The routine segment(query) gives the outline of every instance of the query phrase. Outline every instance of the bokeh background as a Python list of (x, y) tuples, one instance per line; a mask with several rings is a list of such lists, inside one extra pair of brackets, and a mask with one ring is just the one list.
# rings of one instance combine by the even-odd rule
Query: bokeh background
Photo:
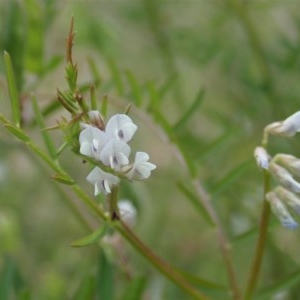
[[(180, 183), (191, 189), (191, 179), (186, 167), (178, 160), (172, 144), (154, 116), (149, 104), (155, 97), (162, 117), (174, 126), (176, 139), (193, 163), (198, 179), (206, 189), (232, 243), (232, 254), (241, 287), (245, 286), (254, 250), (262, 204), (262, 175), (257, 168), (253, 156), (253, 149), (260, 143), (264, 126), (271, 122), (285, 118), (300, 108), (300, 13), (298, 0), (178, 0), (174, 1), (142, 0), (61, 1), (47, 0), (0, 0), (0, 50), (10, 52), (22, 101), (24, 127), (37, 142), (42, 143), (38, 130), (34, 128), (30, 97), (34, 93), (41, 107), (46, 108), (55, 100), (57, 88), (65, 90), (65, 42), (72, 14), (75, 19), (76, 38), (74, 48), (74, 58), (79, 68), (79, 83), (84, 87), (96, 82), (99, 101), (105, 93), (109, 95), (109, 114), (123, 111), (130, 102), (133, 106), (131, 116), (140, 127), (132, 144), (134, 149), (148, 152), (157, 169), (148, 181), (122, 185), (121, 197), (134, 202), (138, 212), (134, 230), (156, 252), (179, 268), (215, 283), (218, 287), (205, 286), (204, 291), (215, 299), (231, 299), (226, 290), (227, 280), (215, 230), (196, 209), (178, 187)], [(71, 248), (70, 244), (88, 233), (63, 198), (68, 195), (93, 227), (97, 228), (98, 222), (67, 188), (56, 185), (51, 179), (52, 173), (24, 146), (13, 138), (2, 128), (0, 132), (0, 299), (119, 299), (174, 300), (189, 299), (181, 291), (157, 272), (123, 240), (114, 247), (94, 245), (83, 248)], [(299, 231), (286, 231), (273, 216), (271, 223), (257, 299), (299, 299)], [(61, 156), (62, 163), (86, 190), (92, 195), (92, 187), (84, 181), (89, 170), (76, 155), (67, 150)], [(271, 154), (282, 152), (299, 156), (300, 140), (297, 136), (293, 139), (271, 138), (269, 150)], [(3, 59), (0, 57), (0, 112), (10, 117), (10, 110)], [(57, 110), (47, 116), (47, 125), (52, 126), (65, 113)], [(58, 147), (62, 142), (62, 133), (52, 132)], [(177, 122), (190, 109), (190, 113), (184, 122)], [(277, 287), (282, 278), (288, 279), (288, 284)], [(265, 292), (275, 285), (271, 295)]]

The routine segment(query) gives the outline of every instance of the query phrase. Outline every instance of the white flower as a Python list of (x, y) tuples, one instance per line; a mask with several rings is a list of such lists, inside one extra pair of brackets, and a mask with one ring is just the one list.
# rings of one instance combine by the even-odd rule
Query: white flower
[(296, 157), (292, 155), (286, 154), (281, 154), (281, 153), (274, 156), (273, 161), (277, 162), (284, 166), (286, 168), (294, 175), (298, 177), (300, 177), (300, 160)]
[(136, 152), (135, 159), (132, 167), (128, 173), (127, 172), (127, 176), (131, 181), (132, 179), (137, 180), (141, 180), (146, 179), (151, 175), (151, 171), (155, 169), (156, 169), (156, 165), (153, 164), (147, 161), (150, 159), (148, 154), (144, 152)]
[(98, 159), (101, 151), (106, 143), (107, 143), (107, 138), (104, 132), (99, 129), (89, 125), (84, 129), (81, 132), (79, 136), (80, 149), (80, 153), (84, 155)]
[(137, 211), (136, 210), (136, 209), (130, 201), (123, 199), (125, 200), (120, 200), (118, 204), (120, 215), (121, 218), (127, 225), (132, 227), (135, 224)]
[(120, 181), (119, 178), (111, 174), (107, 173), (103, 171), (98, 167), (95, 167), (86, 178), (90, 183), (94, 185), (94, 192), (95, 196), (101, 193), (102, 192), (106, 195), (110, 193), (111, 193), (111, 189), (113, 185), (117, 185)]
[(281, 121), (269, 124), (266, 128), (265, 126), (265, 132), (269, 133), (269, 134), (285, 136), (290, 137), (294, 136), (296, 133), (300, 131), (300, 111), (298, 111), (283, 121)]
[(125, 142), (127, 142), (131, 140), (134, 134), (137, 129), (137, 126), (132, 122), (131, 118), (124, 114), (116, 114), (110, 118), (106, 125), (105, 132), (112, 138), (116, 138)]
[(266, 169), (266, 171), (269, 167), (269, 163), (270, 157), (265, 148), (261, 147), (256, 147), (254, 151), (254, 156), (256, 160), (257, 164), (261, 169)]
[(281, 200), (275, 192), (271, 191), (266, 196), (267, 200), (271, 203), (270, 204), (272, 211), (275, 215), (280, 221), (282, 225), (282, 226), (286, 227), (290, 229), (294, 229), (298, 227), (298, 224), (293, 218), (285, 206), (281, 201)]
[(287, 189), (291, 191), (296, 193), (300, 193), (300, 183), (295, 180), (292, 176), (286, 169), (271, 161), (269, 168), (270, 172), (273, 176), (278, 182), (281, 185)]
[(120, 140), (114, 139), (112, 139), (106, 144), (100, 154), (100, 159), (104, 165), (110, 166), (114, 170), (118, 171), (120, 170), (122, 166), (127, 165), (129, 162), (128, 158), (131, 150), (129, 146), (124, 142)]
[(287, 190), (280, 186), (279, 186), (275, 188), (274, 191), (278, 196), (281, 200), (294, 210), (297, 214), (300, 214), (300, 198), (294, 193)]

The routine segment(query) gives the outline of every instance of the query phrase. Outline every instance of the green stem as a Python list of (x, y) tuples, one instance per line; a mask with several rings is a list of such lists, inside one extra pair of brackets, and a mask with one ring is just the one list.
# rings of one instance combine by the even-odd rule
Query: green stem
[(120, 222), (114, 222), (115, 227), (122, 236), (141, 254), (158, 270), (177, 285), (181, 288), (189, 295), (194, 299), (199, 300), (209, 300), (209, 298), (203, 294), (189, 283), (178, 271), (164, 261), (148, 248), (131, 230), (125, 223), (120, 220)]
[(256, 248), (255, 256), (253, 261), (244, 298), (244, 300), (250, 300), (256, 288), (261, 268), (262, 260), (265, 248), (266, 241), (270, 214), (270, 206), (268, 201), (266, 201), (265, 196), (270, 190), (270, 176), (267, 170), (264, 170), (264, 192), (263, 207), (260, 224), (259, 235), (257, 243)]
[(193, 183), (198, 196), (214, 224), (216, 226), (219, 244), (223, 259), (226, 269), (229, 283), (232, 296), (233, 299), (237, 300), (241, 299), (241, 297), (233, 264), (230, 251), (231, 251), (231, 246), (227, 237), (224, 231), (223, 231), (221, 222), (213, 206), (212, 206), (210, 198), (198, 180), (194, 180)]
[[(207, 300), (211, 299), (204, 295), (194, 287), (177, 271), (171, 266), (165, 262), (150, 250), (122, 221), (118, 222), (112, 222), (113, 225), (123, 237), (127, 239), (154, 267), (181, 288), (194, 299), (199, 300)], [(97, 204), (97, 203), (90, 198), (78, 185), (74, 184), (71, 187), (74, 193), (102, 219), (106, 221), (109, 221), (107, 216)], [(57, 172), (64, 175), (67, 180), (71, 182), (73, 180), (64, 170), (36, 145), (31, 142), (27, 142), (28, 147), (50, 167)], [(116, 213), (115, 207), (117, 204), (117, 195), (118, 189), (114, 187), (110, 196), (112, 203), (112, 208)], [(117, 219), (118, 215), (117, 216), (113, 219)]]

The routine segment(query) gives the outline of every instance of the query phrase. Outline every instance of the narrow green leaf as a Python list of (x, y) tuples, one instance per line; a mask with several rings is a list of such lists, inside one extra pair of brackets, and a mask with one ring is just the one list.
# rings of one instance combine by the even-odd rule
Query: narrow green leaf
[(26, 23), (27, 29), (26, 34), (25, 61), (26, 70), (36, 73), (41, 74), (43, 70), (43, 40), (44, 30), (43, 32), (44, 27), (43, 20), (44, 20), (41, 6), (40, 1), (34, 0), (28, 0), (24, 2), (26, 9), (27, 13), (26, 18)]
[(57, 157), (57, 155), (54, 143), (48, 132), (49, 131), (43, 130), (46, 126), (44, 119), (44, 118), (38, 105), (37, 102), (36, 98), (33, 96), (31, 100), (32, 100), (33, 111), (34, 111), (36, 121), (38, 125), (41, 130), (41, 133), (43, 137), (46, 147), (50, 156), (54, 159), (58, 158)]
[(60, 183), (62, 183), (68, 185), (73, 185), (75, 184), (74, 180), (69, 180), (71, 179), (67, 176), (65, 176), (61, 174), (57, 174), (53, 176), (52, 175), (52, 179)]
[(122, 76), (115, 63), (112, 59), (108, 59), (107, 61), (110, 71), (115, 88), (116, 87), (118, 95), (122, 96), (124, 93), (124, 87), (122, 79)]
[(55, 55), (57, 56), (54, 56), (47, 62), (45, 67), (44, 68), (44, 73), (49, 73), (58, 67), (63, 61), (63, 57), (59, 55)]
[(300, 270), (298, 270), (286, 276), (269, 287), (264, 289), (260, 292), (254, 298), (254, 300), (268, 300), (272, 298), (275, 294), (283, 290), (286, 290), (296, 285), (299, 286), (300, 280)]
[(138, 277), (131, 280), (127, 286), (126, 290), (122, 298), (122, 300), (138, 300), (142, 299), (143, 292), (146, 286), (147, 282), (145, 277)]
[(204, 288), (217, 291), (222, 291), (227, 293), (228, 292), (228, 288), (225, 286), (210, 281), (197, 276), (193, 274), (190, 274), (184, 271), (176, 269), (188, 280), (188, 281), (202, 288)]
[(90, 104), (91, 110), (97, 110), (97, 101), (96, 97), (95, 86), (93, 85), (91, 85), (90, 90)]
[(211, 189), (213, 194), (213, 196), (215, 196), (219, 194), (223, 191), (229, 186), (233, 184), (235, 180), (237, 180), (252, 164), (253, 166), (253, 160), (252, 158), (243, 162), (236, 167), (226, 175)]
[(30, 140), (29, 136), (24, 133), (20, 128), (15, 126), (11, 124), (4, 124), (4, 125), (7, 129), (11, 133), (16, 137), (21, 140), (25, 142), (29, 142)]
[(0, 299), (3, 300), (7, 300), (11, 299), (12, 294), (11, 293), (13, 285), (14, 275), (14, 271), (15, 269), (13, 261), (8, 257), (6, 257), (0, 274)]
[(108, 100), (108, 95), (107, 94), (103, 95), (103, 96), (101, 100), (101, 106), (100, 111), (101, 115), (105, 118), (107, 116)]
[(88, 57), (88, 60), (89, 68), (93, 76), (95, 85), (98, 87), (102, 82), (102, 78), (94, 60), (92, 57)]
[(71, 245), (73, 247), (81, 247), (88, 246), (100, 240), (105, 234), (107, 230), (107, 226), (103, 226), (101, 227), (89, 235), (83, 238), (73, 242)]
[[(26, 15), (24, 14), (23, 3), (19, 1), (15, 0), (9, 1), (1, 1), (1, 12), (0, 45), (1, 49), (6, 50), (10, 55), (12, 61), (15, 78), (16, 86), (18, 91), (20, 91), (22, 87), (23, 81), (24, 59), (24, 50), (26, 46), (25, 40), (24, 40), (26, 33), (25, 34), (26, 28)], [(2, 70), (2, 60), (0, 60), (0, 67)]]
[(183, 128), (185, 126), (189, 119), (191, 119), (193, 114), (196, 112), (197, 112), (198, 108), (202, 102), (202, 101), (204, 97), (204, 89), (201, 89), (197, 95), (194, 101), (190, 106), (189, 108), (178, 121), (174, 126), (174, 130), (179, 130)]
[(201, 201), (198, 198), (187, 186), (180, 182), (178, 182), (177, 185), (179, 189), (186, 197), (192, 204), (196, 210), (205, 220), (209, 225), (214, 226), (214, 223), (205, 209), (202, 205)]
[(135, 77), (131, 71), (130, 70), (126, 70), (125, 73), (126, 77), (131, 89), (134, 99), (134, 101), (137, 107), (139, 107), (140, 106), (142, 102), (142, 98), (140, 86), (137, 81)]
[(98, 297), (97, 299), (115, 299), (114, 294), (115, 287), (114, 284), (114, 268), (113, 266), (107, 258), (104, 252), (102, 250), (99, 255), (98, 270), (98, 272), (96, 282), (97, 291)]
[(16, 86), (13, 68), (11, 60), (9, 53), (8, 54), (5, 50), (4, 54), (4, 58), (6, 70), (6, 75), (9, 92), (11, 102), (12, 112), (13, 121), (17, 127), (20, 127), (21, 119), (20, 103), (19, 98), (18, 91)]
[(76, 291), (74, 296), (71, 298), (74, 300), (78, 300), (95, 299), (94, 295), (95, 293), (95, 278), (91, 276), (84, 276), (82, 281), (79, 287)]
[(158, 110), (159, 104), (159, 100), (160, 98), (157, 90), (153, 82), (150, 81), (149, 83), (148, 81), (146, 86), (148, 90), (150, 103), (149, 104), (149, 109), (155, 112)]
[(175, 74), (173, 74), (159, 87), (158, 92), (158, 93), (161, 99), (163, 99), (167, 92), (171, 91), (170, 90), (176, 82), (177, 80), (177, 75)]

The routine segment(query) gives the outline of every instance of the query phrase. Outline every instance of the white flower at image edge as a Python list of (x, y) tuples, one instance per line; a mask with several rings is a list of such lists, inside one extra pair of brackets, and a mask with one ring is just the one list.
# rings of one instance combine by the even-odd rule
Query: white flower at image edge
[(144, 152), (136, 152), (135, 159), (131, 170), (128, 172), (127, 177), (132, 180), (141, 180), (146, 179), (151, 175), (151, 171), (155, 169), (156, 169), (156, 165), (153, 164), (147, 161), (150, 159), (148, 154)]
[(90, 173), (87, 177), (87, 181), (94, 185), (94, 192), (95, 196), (96, 196), (102, 192), (106, 195), (111, 193), (111, 189), (113, 185), (117, 185), (120, 181), (119, 178), (111, 174), (107, 173), (103, 171), (98, 167), (95, 167)]
[(125, 142), (127, 142), (131, 140), (134, 134), (137, 129), (137, 126), (132, 122), (131, 118), (124, 114), (117, 114), (113, 116), (112, 116), (107, 123), (105, 129), (106, 134), (111, 138), (116, 138)]

